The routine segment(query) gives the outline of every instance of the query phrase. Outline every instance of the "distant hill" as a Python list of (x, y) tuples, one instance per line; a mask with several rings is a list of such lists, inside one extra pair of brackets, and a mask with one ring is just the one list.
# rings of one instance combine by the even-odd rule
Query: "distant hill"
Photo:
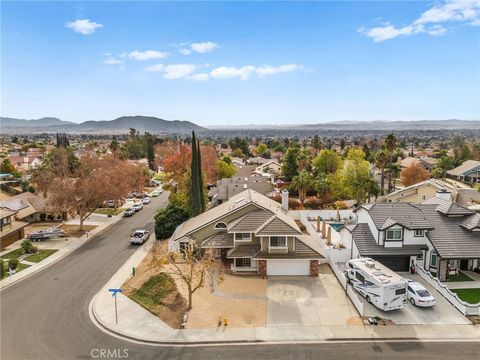
[(0, 118), (2, 131), (6, 133), (22, 133), (45, 132), (51, 132), (113, 134), (123, 133), (127, 132), (131, 127), (143, 132), (147, 131), (153, 133), (185, 133), (193, 130), (200, 131), (205, 128), (188, 121), (172, 120), (166, 120), (154, 117), (142, 116), (124, 116), (113, 120), (105, 121), (88, 121), (81, 123), (75, 123), (61, 120), (54, 118), (46, 118), (35, 120), (27, 120), (8, 118)]
[(70, 122), (61, 120), (57, 118), (53, 117), (46, 117), (38, 119), (29, 120), (3, 117), (0, 117), (1, 127), (21, 127), (44, 126), (52, 126), (64, 124), (73, 124)]

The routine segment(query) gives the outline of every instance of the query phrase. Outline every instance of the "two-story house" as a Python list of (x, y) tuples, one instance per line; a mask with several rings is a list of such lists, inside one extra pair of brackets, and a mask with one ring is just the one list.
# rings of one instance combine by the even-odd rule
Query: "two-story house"
[(362, 206), (356, 210), (357, 224), (345, 227), (340, 230), (342, 244), (349, 248), (351, 253), (351, 258), (364, 257), (370, 257), (381, 262), (386, 266), (396, 271), (408, 271), (412, 262), (437, 275), (442, 282), (446, 279), (447, 271), (476, 269), (480, 266), (480, 214), (452, 202), (438, 198), (422, 204), (400, 203), (368, 204)]
[(310, 235), (303, 233), (295, 221), (279, 203), (251, 189), (247, 189), (231, 198), (227, 201), (179, 225), (169, 241), (169, 251), (181, 251), (192, 244), (204, 248), (214, 248), (233, 272), (254, 272), (263, 277), (270, 275), (303, 275), (318, 276), (318, 261), (323, 258), (315, 241)]
[(480, 182), (480, 161), (472, 160), (467, 160), (459, 166), (453, 169), (447, 171), (447, 176), (463, 181), (476, 182)]

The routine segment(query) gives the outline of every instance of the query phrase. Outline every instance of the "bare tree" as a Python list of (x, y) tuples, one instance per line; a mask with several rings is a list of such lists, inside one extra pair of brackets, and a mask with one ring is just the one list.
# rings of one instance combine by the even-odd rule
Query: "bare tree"
[(215, 287), (223, 281), (223, 266), (220, 259), (213, 248), (204, 250), (196, 248), (193, 243), (189, 244), (188, 249), (184, 250), (181, 254), (170, 253), (166, 251), (159, 241), (151, 250), (152, 257), (150, 265), (155, 268), (161, 269), (165, 273), (177, 277), (182, 280), (186, 287), (188, 292), (188, 304), (187, 311), (191, 311), (193, 304), (192, 299), (195, 292), (207, 284), (213, 293)]

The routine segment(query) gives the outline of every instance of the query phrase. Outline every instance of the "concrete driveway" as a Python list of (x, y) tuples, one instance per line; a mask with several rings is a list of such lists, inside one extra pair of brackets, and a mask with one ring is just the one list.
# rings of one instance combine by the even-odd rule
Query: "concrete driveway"
[(364, 297), (360, 295), (358, 297), (364, 304), (365, 316), (377, 316), (390, 319), (397, 324), (471, 324), (469, 320), (465, 317), (437, 291), (423, 280), (419, 275), (407, 273), (399, 273), (404, 277), (421, 283), (436, 299), (436, 306), (429, 308), (421, 308), (407, 303), (407, 307), (403, 309), (386, 312), (378, 309), (372, 305), (367, 303)]
[(319, 278), (296, 276), (287, 277), (283, 276), (271, 277), (267, 280), (267, 315), (266, 326), (318, 325), (352, 325), (360, 323), (358, 314), (327, 264), (319, 266)]

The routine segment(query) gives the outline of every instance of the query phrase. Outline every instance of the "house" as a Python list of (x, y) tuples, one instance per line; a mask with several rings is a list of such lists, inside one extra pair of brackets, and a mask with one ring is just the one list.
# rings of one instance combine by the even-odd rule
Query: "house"
[(247, 189), (251, 189), (264, 195), (269, 196), (272, 194), (274, 187), (269, 178), (257, 175), (251, 175), (243, 177), (239, 176), (218, 180), (215, 187), (211, 187), (208, 194), (212, 201), (212, 205), (216, 205), (221, 204), (228, 200), (232, 197), (242, 192)]
[(265, 176), (269, 177), (278, 175), (281, 173), (282, 167), (277, 161), (273, 160), (272, 160), (268, 162), (260, 165), (255, 168), (254, 173), (258, 175)]
[(24, 228), (28, 223), (20, 221), (15, 220), (14, 216), (17, 212), (1, 207), (0, 208), (0, 250), (2, 250), (16, 241), (20, 239), (24, 238)]
[(399, 163), (402, 168), (404, 168), (418, 164), (422, 165), (427, 171), (431, 172), (436, 165), (437, 161), (437, 159), (430, 157), (407, 157), (403, 159)]
[(261, 165), (265, 164), (271, 161), (270, 159), (265, 158), (257, 156), (258, 157), (252, 157), (247, 160), (247, 162), (248, 164)]
[[(452, 193), (453, 189), (452, 185), (444, 181), (437, 179), (430, 179), (425, 181), (406, 187), (379, 198), (377, 202), (387, 202), (391, 203), (402, 202), (421, 203), (421, 202), (433, 197), (437, 196), (438, 191), (444, 192), (446, 197)], [(448, 191), (448, 195), (446, 194)]]
[(350, 249), (350, 258), (365, 257), (370, 257), (380, 262), (395, 271), (408, 271), (412, 262), (436, 275), (440, 281), (445, 281), (449, 272), (461, 270), (471, 270), (480, 267), (480, 214), (440, 197), (428, 199), (424, 204), (400, 203), (366, 204), (356, 210), (357, 224), (344, 227), (340, 230), (341, 242), (344, 246)]
[(0, 202), (0, 207), (11, 210), (15, 212), (15, 218), (18, 220), (25, 221), (29, 223), (41, 221), (57, 221), (66, 220), (66, 214), (62, 214), (54, 211), (47, 205), (47, 199), (35, 194), (29, 192), (25, 192), (1, 201)]
[(447, 171), (447, 176), (458, 180), (470, 182), (480, 182), (480, 161), (472, 160), (467, 160), (461, 165), (451, 170)]
[(42, 161), (39, 157), (26, 155), (28, 156), (13, 155), (9, 155), (9, 159), (11, 163), (18, 171), (22, 172), (26, 172), (34, 170), (36, 168), (41, 165)]
[(193, 244), (202, 248), (213, 248), (233, 272), (254, 272), (263, 277), (270, 275), (318, 275), (318, 261), (323, 259), (317, 244), (309, 235), (303, 233), (285, 208), (288, 203), (288, 191), (283, 193), (284, 198), (283, 206), (277, 202), (251, 189), (247, 189), (232, 197), (227, 201), (179, 225), (169, 241), (169, 251), (178, 252)]

